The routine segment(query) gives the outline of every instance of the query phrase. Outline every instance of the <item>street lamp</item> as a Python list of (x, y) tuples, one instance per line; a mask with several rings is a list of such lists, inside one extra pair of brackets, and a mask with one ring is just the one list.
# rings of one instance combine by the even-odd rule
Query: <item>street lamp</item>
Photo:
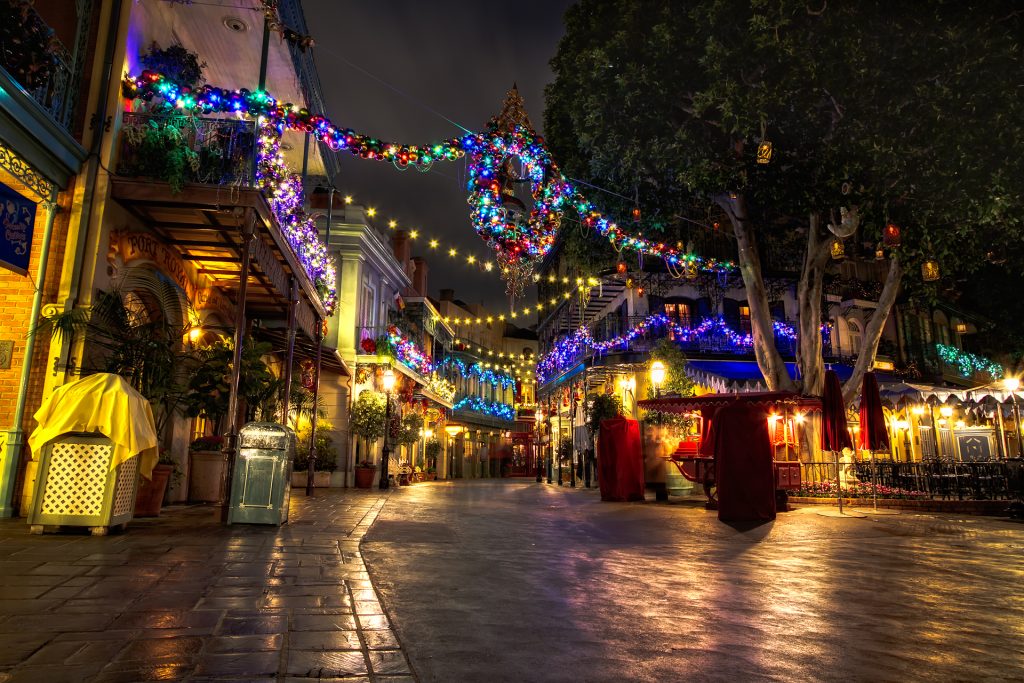
[(650, 378), (654, 388), (654, 398), (658, 398), (658, 392), (660, 385), (664, 383), (666, 376), (666, 369), (664, 363), (656, 359), (651, 365), (650, 370)]
[(540, 432), (543, 419), (543, 412), (538, 408), (535, 412), (534, 416), (536, 427), (536, 443), (537, 447), (536, 456), (536, 483), (542, 483), (541, 458), (541, 436)]
[(1004, 388), (1011, 393), (1013, 403), (1013, 407), (1015, 422), (1015, 428), (1017, 439), (1017, 453), (1018, 457), (1024, 456), (1024, 450), (1022, 450), (1020, 416), (1016, 393), (1020, 386), (1020, 379), (1016, 377), (1006, 377), (1003, 381)]
[(391, 409), (390, 400), (390, 395), (396, 383), (396, 376), (392, 369), (389, 368), (384, 371), (382, 378), (382, 383), (385, 395), (386, 402), (385, 427), (384, 440), (382, 454), (382, 470), (379, 483), (379, 490), (387, 490), (389, 487), (389, 447), (390, 413)]
[(444, 426), (445, 432), (449, 435), (448, 452), (448, 463), (446, 475), (447, 479), (455, 479), (455, 438), (462, 430), (462, 425), (449, 425)]

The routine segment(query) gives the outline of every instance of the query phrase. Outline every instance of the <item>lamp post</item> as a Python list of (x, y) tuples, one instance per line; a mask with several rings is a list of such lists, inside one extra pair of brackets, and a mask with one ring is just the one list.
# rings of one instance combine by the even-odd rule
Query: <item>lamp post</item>
[(462, 428), (460, 425), (446, 425), (444, 428), (449, 437), (447, 466), (446, 479), (455, 479), (455, 437), (461, 432)]
[(389, 448), (390, 414), (391, 410), (390, 401), (390, 394), (395, 385), (396, 377), (392, 369), (388, 368), (383, 374), (382, 381), (386, 402), (385, 427), (384, 440), (382, 454), (382, 469), (380, 477), (379, 486), (380, 491), (389, 489), (389, 456), (390, 452)]
[(542, 477), (541, 438), (541, 427), (543, 419), (543, 412), (538, 408), (536, 410), (534, 415), (536, 427), (536, 444), (537, 448), (535, 456), (536, 458), (536, 483), (542, 483)]
[(1015, 429), (1017, 440), (1017, 453), (1018, 457), (1024, 457), (1024, 450), (1022, 450), (1021, 436), (1022, 434), (1020, 420), (1020, 414), (1017, 400), (1016, 393), (1020, 386), (1020, 379), (1015, 377), (1008, 377), (1003, 380), (1004, 387), (1010, 392), (1012, 397), (1015, 425)]
[(664, 363), (656, 359), (651, 365), (650, 370), (650, 378), (654, 388), (654, 398), (657, 398), (660, 385), (664, 383), (666, 376), (666, 369)]

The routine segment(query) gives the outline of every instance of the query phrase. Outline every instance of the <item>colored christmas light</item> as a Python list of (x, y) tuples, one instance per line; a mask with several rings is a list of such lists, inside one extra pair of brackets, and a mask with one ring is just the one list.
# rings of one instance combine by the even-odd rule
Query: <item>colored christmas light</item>
[[(497, 121), (492, 121), (486, 131), (424, 145), (410, 145), (386, 142), (334, 125), (328, 118), (292, 104), (280, 102), (264, 91), (228, 90), (206, 84), (195, 88), (180, 86), (159, 73), (147, 70), (136, 76), (126, 76), (121, 87), (126, 99), (150, 101), (158, 97), (177, 109), (203, 114), (230, 113), (266, 118), (278, 131), (287, 128), (311, 135), (335, 151), (347, 150), (363, 158), (392, 162), (401, 171), (411, 166), (426, 172), (436, 160), (455, 160), (469, 154), (468, 183), (470, 214), (475, 230), (496, 253), (503, 275), (517, 291), (527, 282), (535, 266), (551, 251), (565, 211), (575, 210), (584, 226), (607, 238), (618, 251), (627, 250), (664, 260), (669, 272), (690, 273), (699, 269), (714, 272), (734, 270), (734, 264), (687, 254), (673, 246), (627, 232), (590, 202), (559, 170), (543, 140), (532, 128), (518, 124), (509, 131), (500, 130)], [(513, 205), (519, 201), (507, 195), (505, 186), (512, 158), (518, 161), (535, 203), (527, 216)]]
[(515, 420), (516, 414), (514, 407), (508, 404), (497, 402), (490, 402), (476, 396), (466, 396), (453, 405), (453, 410), (466, 410), (483, 413), (498, 418), (511, 421)]
[[(674, 322), (665, 314), (652, 314), (623, 334), (607, 340), (595, 341), (587, 327), (581, 327), (572, 335), (559, 341), (550, 352), (541, 358), (537, 365), (537, 381), (542, 383), (554, 377), (572, 364), (584, 350), (591, 349), (599, 353), (606, 353), (618, 347), (624, 348), (637, 337), (645, 335), (654, 329), (665, 328), (676, 342), (689, 342), (711, 337), (725, 340), (731, 347), (746, 348), (754, 346), (752, 334), (733, 331), (722, 318), (706, 318), (697, 327), (684, 327)], [(774, 321), (773, 330), (776, 337), (789, 340), (796, 339), (797, 333), (793, 327), (781, 321)]]
[(987, 374), (994, 380), (1000, 380), (1004, 375), (1004, 370), (1002, 366), (984, 357), (950, 346), (939, 343), (936, 346), (939, 358), (944, 362), (955, 367), (963, 377), (968, 378), (976, 374)]
[(480, 382), (489, 383), (496, 387), (500, 387), (504, 389), (514, 386), (515, 382), (514, 378), (508, 374), (498, 373), (490, 369), (484, 367), (478, 362), (468, 365), (460, 358), (454, 356), (450, 356), (440, 363), (440, 367), (451, 367), (457, 370), (460, 377), (465, 378), (475, 378)]
[(435, 370), (435, 366), (427, 355), (411, 340), (402, 333), (395, 325), (388, 327), (388, 338), (398, 361), (426, 377), (430, 376)]

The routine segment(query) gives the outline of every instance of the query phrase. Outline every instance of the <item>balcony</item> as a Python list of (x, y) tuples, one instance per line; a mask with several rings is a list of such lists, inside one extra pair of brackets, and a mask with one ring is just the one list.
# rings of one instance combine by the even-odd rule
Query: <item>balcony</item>
[[(53, 25), (47, 22), (30, 3), (11, 0), (0, 0), (0, 145), (0, 160), (17, 159), (58, 189), (66, 187), (71, 177), (78, 172), (87, 154), (73, 134), (77, 127), (75, 108), (92, 6), (90, 2), (62, 3), (76, 7), (52, 12)], [(52, 190), (41, 185), (38, 190), (44, 197)], [(74, 45), (71, 51), (66, 45)]]
[(152, 115), (139, 113), (125, 112), (122, 117), (119, 160), (117, 170), (119, 175), (135, 178), (150, 178), (168, 182), (173, 192), (180, 192), (185, 183), (197, 183), (236, 187), (253, 185), (255, 158), (255, 122), (245, 120)]

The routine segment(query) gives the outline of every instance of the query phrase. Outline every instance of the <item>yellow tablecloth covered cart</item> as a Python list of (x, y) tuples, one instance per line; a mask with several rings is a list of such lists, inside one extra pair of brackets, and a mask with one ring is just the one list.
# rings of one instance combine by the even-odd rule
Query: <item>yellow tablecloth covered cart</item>
[(54, 391), (35, 414), (38, 425), (28, 440), (34, 459), (40, 460), (29, 520), (32, 533), (42, 533), (47, 527), (88, 526), (94, 535), (106, 534), (109, 528), (127, 524), (133, 517), (139, 475), (150, 478), (158, 456), (158, 441), (150, 403), (119, 375), (100, 373), (67, 384)]

